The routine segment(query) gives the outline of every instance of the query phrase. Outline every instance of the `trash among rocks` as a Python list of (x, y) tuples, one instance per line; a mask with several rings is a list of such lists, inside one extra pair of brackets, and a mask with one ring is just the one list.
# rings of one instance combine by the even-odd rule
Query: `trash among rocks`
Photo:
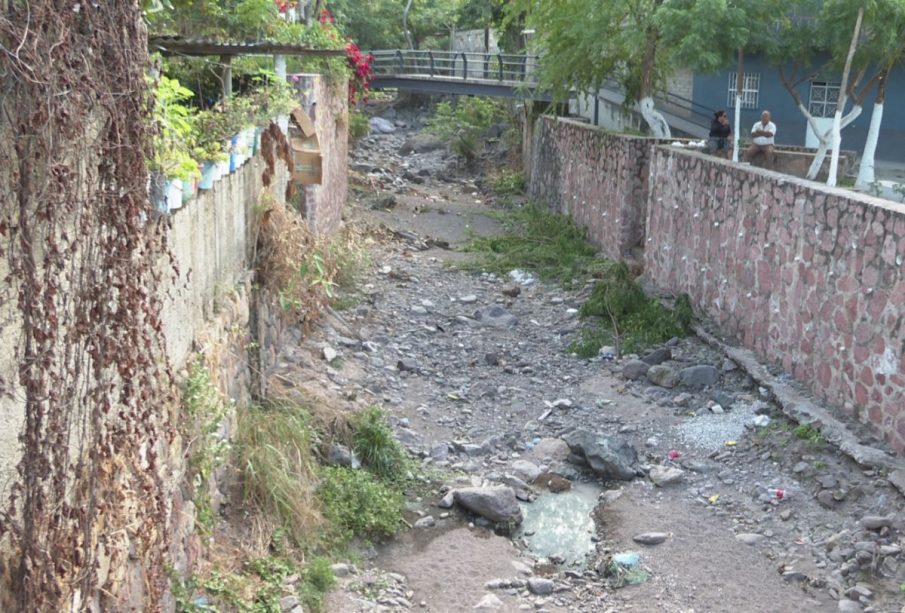
[(325, 345), (322, 350), (322, 354), (325, 361), (329, 363), (333, 362), (338, 356), (337, 351), (329, 345)]
[(712, 413), (717, 414), (719, 415), (724, 414), (724, 410), (722, 406), (719, 404), (713, 404), (709, 409)]
[(628, 551), (615, 554), (598, 567), (598, 572), (608, 579), (609, 586), (616, 589), (628, 585), (638, 585), (646, 582), (650, 576), (648, 572), (640, 567), (640, 555), (636, 552)]
[(707, 498), (708, 503), (712, 505), (717, 503), (720, 499), (720, 495), (719, 494), (715, 494), (710, 496)]
[(668, 459), (672, 461), (673, 461), (680, 457), (681, 455), (680, 451), (674, 450), (670, 450), (667, 454)]
[(761, 428), (766, 427), (770, 424), (771, 420), (770, 416), (764, 415), (755, 415), (751, 422), (753, 426)]
[(633, 536), (634, 541), (640, 544), (649, 545), (655, 545), (663, 543), (669, 536), (669, 534), (661, 532), (646, 532), (648, 533), (643, 533)]
[(509, 272), (509, 278), (514, 282), (520, 284), (518, 285), (527, 286), (533, 284), (535, 281), (535, 277), (529, 272), (524, 271), (516, 269)]
[(555, 400), (548, 405), (554, 408), (570, 408), (574, 405), (571, 399), (560, 398)]
[(598, 356), (602, 358), (605, 361), (611, 361), (615, 359), (616, 355), (616, 351), (614, 347), (610, 346), (602, 346), (598, 352)]
[(777, 500), (782, 500), (787, 499), (793, 495), (791, 491), (784, 488), (772, 488), (767, 490), (769, 495)]

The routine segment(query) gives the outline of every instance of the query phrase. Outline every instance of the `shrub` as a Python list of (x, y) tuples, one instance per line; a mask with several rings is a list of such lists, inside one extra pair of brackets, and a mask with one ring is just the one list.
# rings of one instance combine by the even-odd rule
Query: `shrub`
[(403, 495), (392, 487), (382, 483), (370, 472), (342, 467), (327, 467), (322, 471), (319, 492), (325, 515), (333, 523), (334, 537), (342, 542), (354, 536), (359, 536), (371, 538), (390, 535), (400, 528), (402, 517), (401, 512), (403, 501)]
[(307, 563), (301, 575), (301, 582), (297, 585), (296, 589), (302, 603), (307, 611), (319, 612), (323, 610), (323, 603), (324, 597), (330, 590), (336, 582), (329, 560), (317, 556)]
[(354, 449), (365, 465), (369, 469), (382, 479), (399, 480), (404, 477), (407, 466), (407, 457), (405, 452), (393, 435), (392, 431), (385, 421), (384, 413), (378, 407), (371, 407), (365, 411), (355, 416), (352, 421)]
[(451, 143), (452, 150), (465, 159), (467, 164), (472, 164), (477, 158), (480, 138), (495, 120), (501, 116), (501, 106), (490, 98), (469, 97), (467, 98), (458, 98), (455, 104), (445, 101), (438, 104), (434, 116), (426, 122), (428, 131)]
[(369, 121), (368, 116), (358, 109), (352, 109), (349, 113), (349, 138), (350, 142), (354, 142), (368, 135), (369, 133)]

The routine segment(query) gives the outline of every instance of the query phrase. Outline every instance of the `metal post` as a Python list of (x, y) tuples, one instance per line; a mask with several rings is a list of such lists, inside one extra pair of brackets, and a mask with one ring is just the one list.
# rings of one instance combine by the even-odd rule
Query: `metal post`
[(468, 67), (467, 54), (464, 52), (462, 52), (463, 62), (463, 80), (467, 80), (468, 76)]
[(278, 79), (285, 82), (287, 75), (287, 71), (286, 56), (284, 55), (278, 54), (274, 56), (274, 71)]
[(504, 65), (502, 57), (502, 54), (497, 54), (497, 58), (499, 67), (499, 80), (502, 82), (504, 79)]
[(435, 66), (433, 52), (429, 50), (428, 52), (430, 76), (434, 77), (435, 73)]
[(599, 127), (599, 104), (600, 90), (600, 86), (598, 85), (594, 93), (594, 125)]
[(404, 74), (404, 58), (401, 50), (396, 49), (396, 56), (398, 64), (399, 74)]

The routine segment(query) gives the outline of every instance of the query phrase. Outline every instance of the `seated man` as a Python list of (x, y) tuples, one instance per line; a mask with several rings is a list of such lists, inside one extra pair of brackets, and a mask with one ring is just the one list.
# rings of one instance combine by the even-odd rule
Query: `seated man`
[(751, 131), (753, 142), (746, 152), (745, 161), (750, 163), (757, 154), (762, 153), (766, 163), (766, 167), (772, 170), (774, 162), (774, 139), (776, 131), (776, 125), (770, 121), (771, 117), (770, 112), (765, 110), (762, 113), (760, 121), (755, 123)]

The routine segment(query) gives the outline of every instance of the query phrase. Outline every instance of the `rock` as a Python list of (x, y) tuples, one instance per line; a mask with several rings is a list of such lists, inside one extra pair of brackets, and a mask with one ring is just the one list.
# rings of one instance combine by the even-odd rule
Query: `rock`
[(681, 381), (685, 386), (695, 388), (702, 388), (716, 383), (719, 379), (720, 375), (719, 370), (709, 365), (698, 365), (682, 369), (679, 373), (679, 377)]
[(555, 582), (549, 579), (540, 577), (530, 577), (527, 582), (529, 591), (536, 595), (548, 595), (553, 593), (555, 589)]
[(661, 364), (671, 359), (672, 359), (672, 351), (667, 347), (660, 347), (650, 352), (641, 358), (642, 361), (652, 366)]
[(792, 471), (797, 474), (805, 472), (811, 466), (806, 462), (799, 462), (793, 466)]
[(503, 607), (503, 602), (498, 597), (493, 594), (486, 594), (472, 609), (485, 610), (495, 610)]
[(462, 296), (458, 298), (458, 302), (465, 304), (471, 304), (477, 302), (477, 296), (473, 294), (467, 294), (469, 295)]
[(713, 404), (709, 409), (712, 413), (720, 415), (724, 414), (725, 412), (723, 408), (720, 404)]
[(515, 326), (518, 322), (517, 317), (508, 312), (501, 305), (492, 305), (474, 312), (473, 318), (482, 324), (487, 326), (499, 328), (506, 328)]
[(417, 362), (415, 360), (408, 358), (404, 358), (397, 361), (397, 370), (401, 372), (413, 372), (417, 373), (420, 369)]
[(838, 611), (845, 613), (859, 613), (863, 610), (861, 605), (858, 602), (847, 599), (843, 599), (838, 601)]
[(660, 364), (656, 365), (650, 367), (646, 374), (649, 381), (655, 385), (666, 388), (673, 388), (679, 383), (679, 379), (678, 375), (674, 369), (668, 366)]
[(395, 208), (397, 206), (398, 202), (395, 196), (391, 194), (386, 195), (375, 198), (371, 203), (370, 208), (373, 210), (387, 210)]
[(425, 153), (446, 148), (446, 143), (438, 137), (429, 133), (423, 132), (414, 135), (405, 140), (399, 149), (399, 154), (406, 155), (413, 153)]
[(484, 359), (485, 364), (489, 366), (498, 366), (500, 362), (499, 358), (499, 354), (495, 352), (490, 352), (485, 354)]
[(348, 564), (341, 563), (337, 563), (330, 566), (333, 573), (336, 577), (344, 577), (348, 576), (352, 572)]
[(338, 355), (337, 351), (329, 345), (325, 345), (322, 350), (322, 354), (325, 361), (329, 363), (336, 359)]
[(868, 530), (877, 530), (891, 526), (895, 518), (895, 514), (890, 514), (886, 516), (878, 516), (870, 515), (862, 517), (860, 521), (861, 525)]
[(392, 122), (380, 117), (372, 117), (369, 121), (369, 125), (371, 129), (377, 132), (385, 134), (395, 133), (396, 127)]
[(532, 568), (528, 565), (522, 562), (514, 559), (511, 563), (514, 569), (520, 574), (527, 576), (534, 574)]
[(454, 499), (456, 503), (475, 514), (497, 523), (509, 523), (520, 524), (523, 518), (521, 510), (512, 488), (504, 486), (493, 486), (491, 487), (471, 487), (454, 490)]
[(443, 497), (437, 504), (438, 507), (446, 509), (451, 508), (454, 504), (455, 500), (454, 491), (451, 491), (446, 494)]
[(436, 461), (442, 461), (447, 459), (449, 452), (449, 446), (445, 443), (439, 443), (433, 446), (432, 446), (429, 453), (431, 458)]
[(659, 487), (663, 487), (677, 483), (683, 479), (685, 474), (683, 470), (673, 467), (655, 466), (650, 471), (649, 476), (654, 485)]
[(640, 360), (630, 360), (623, 365), (622, 372), (623, 377), (630, 380), (638, 380), (644, 377), (647, 373), (650, 367), (650, 365), (644, 361)]
[(669, 536), (667, 533), (657, 532), (646, 532), (648, 533), (643, 533), (633, 536), (633, 540), (639, 544), (650, 545), (655, 545), (663, 543)]
[(523, 460), (516, 460), (511, 465), (511, 470), (513, 474), (527, 483), (533, 482), (542, 472), (540, 468), (535, 464), (529, 461)]
[(521, 293), (521, 288), (517, 285), (509, 285), (504, 287), (501, 291), (503, 295), (513, 298), (518, 297)]
[(572, 400), (565, 398), (558, 398), (551, 403), (552, 408), (572, 408), (573, 404)]
[(280, 598), (279, 603), (281, 611), (289, 611), (293, 609), (299, 605), (298, 598), (294, 595), (287, 595)]
[(424, 529), (433, 527), (436, 523), (435, 518), (429, 515), (418, 520), (414, 523), (414, 527), (417, 528)]
[(583, 429), (579, 429), (566, 434), (563, 438), (573, 452), (583, 458), (594, 471), (603, 478), (611, 478), (623, 480), (632, 480), (638, 473), (637, 465), (638, 461), (637, 452), (626, 438), (615, 436), (601, 436)]
[(816, 497), (821, 506), (828, 509), (832, 509), (836, 507), (837, 501), (834, 495), (834, 491), (827, 489), (819, 491)]
[(334, 443), (329, 446), (327, 456), (327, 463), (332, 465), (348, 467), (356, 469), (360, 467), (360, 462), (353, 452), (344, 446)]
[(570, 490), (572, 485), (571, 481), (559, 475), (552, 473), (544, 473), (535, 479), (535, 485), (539, 487), (548, 489), (551, 493), (559, 493)]
[(763, 535), (755, 533), (740, 533), (735, 535), (736, 540), (746, 545), (753, 546), (763, 541), (765, 537)]

